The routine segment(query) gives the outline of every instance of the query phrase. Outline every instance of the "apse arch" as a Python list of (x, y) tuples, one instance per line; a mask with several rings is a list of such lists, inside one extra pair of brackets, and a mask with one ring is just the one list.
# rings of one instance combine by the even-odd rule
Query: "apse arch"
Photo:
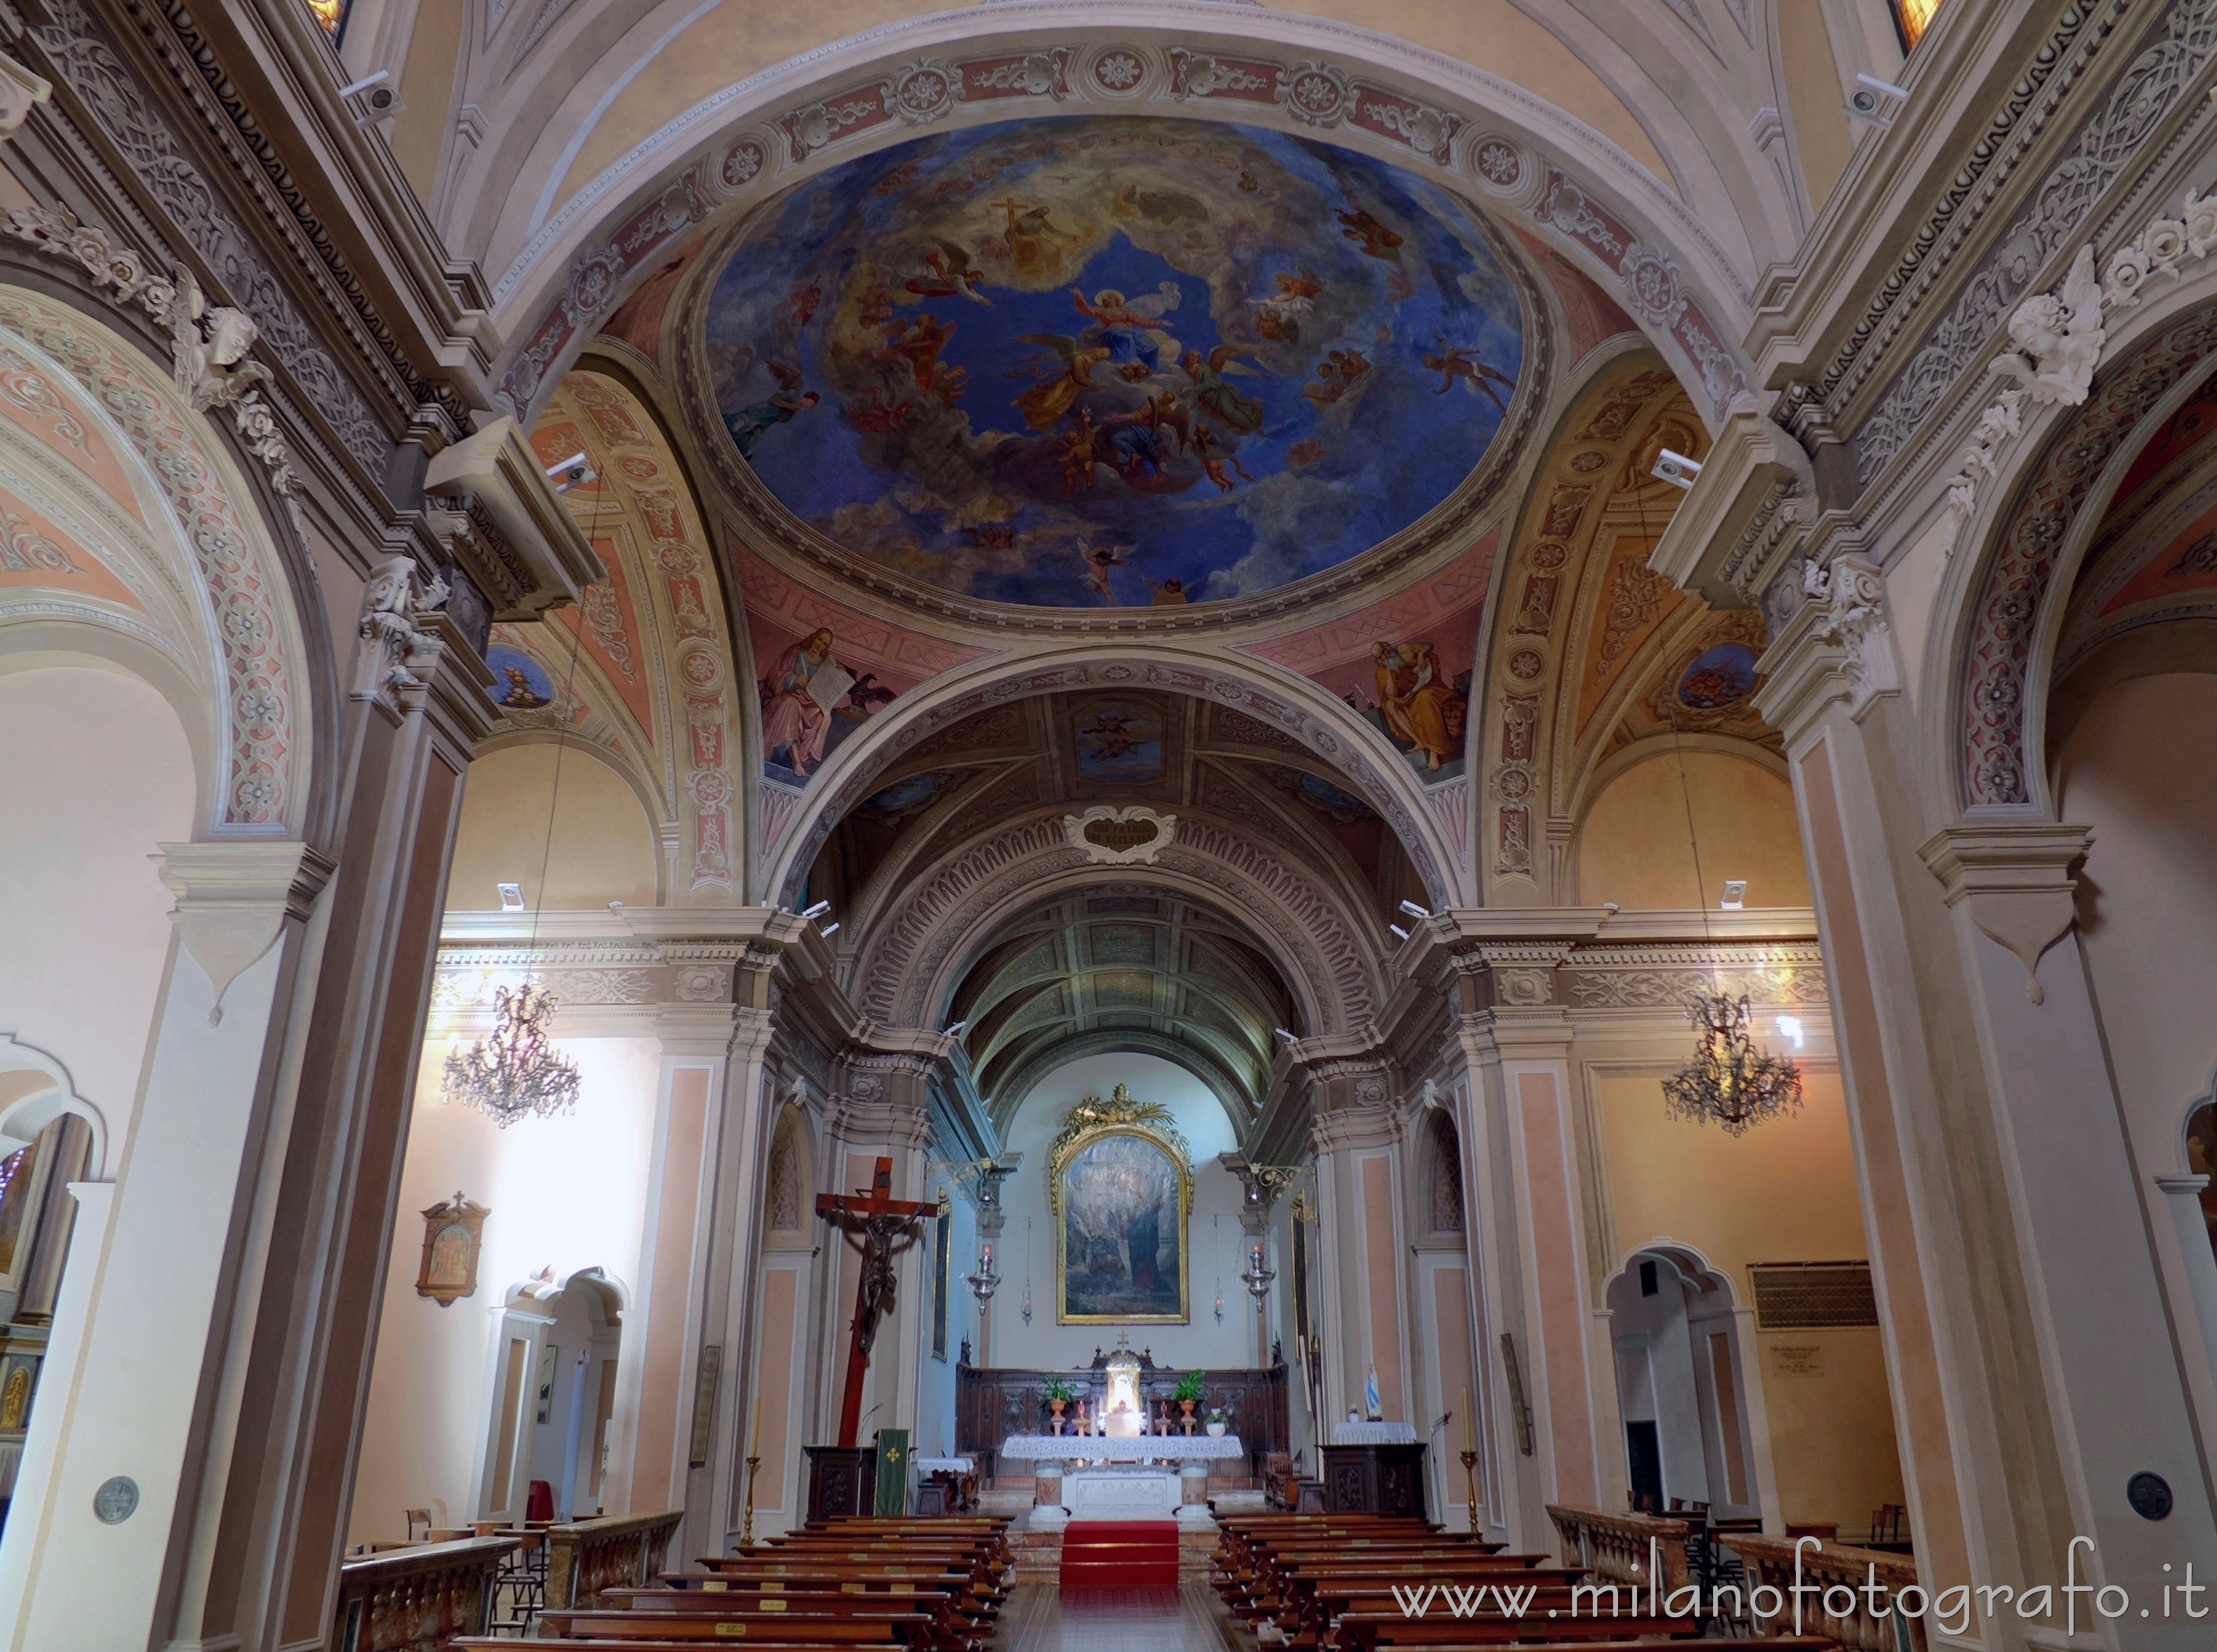
[[(939, 730), (988, 707), (1068, 688), (1150, 688), (1201, 699), (1242, 712), (1295, 740), (1345, 780), (1393, 828), (1435, 908), (1470, 903), (1467, 852), (1459, 852), (1454, 804), (1430, 796), (1393, 744), (1351, 708), (1314, 681), (1264, 662), (1206, 653), (1169, 643), (1105, 638), (985, 658), (960, 666), (900, 697), (831, 753), (785, 818), (760, 822), (756, 840), (767, 847), (758, 886), (764, 898), (790, 906), (799, 898), (807, 871), (838, 821), (874, 791), (878, 779), (895, 760)], [(749, 786), (760, 808), (764, 788), (757, 781)]]
[[(1488, 199), (1627, 302), (1644, 330), (1705, 395), (1713, 422), (1752, 378), (1738, 347), (1760, 256), (1720, 178), (1700, 178), (1689, 202), (1584, 121), (1508, 80), (1354, 24), (1216, 7), (1202, 32), (1182, 7), (1155, 19), (1127, 8), (1109, 28), (1082, 5), (1023, 4), (904, 20), (807, 52), (707, 96), (628, 150), (557, 206), (570, 161), (531, 151), (535, 187), (511, 176), (477, 237), (489, 266), (509, 255), (493, 284), (504, 333), (516, 342), (501, 364), (501, 394), (524, 416), (596, 326), (681, 243), (812, 173), (903, 140), (923, 126), (947, 130), (1009, 118), (1051, 119), (1134, 109), (1189, 120), (1228, 116), (1305, 135), (1322, 131), (1385, 159), (1436, 169), (1474, 200)], [(572, 133), (590, 131), (620, 92), (619, 42), (610, 40), (599, 89), (571, 104)], [(933, 53), (959, 46), (963, 67)], [(1768, 168), (1748, 176), (1769, 191)]]
[(0, 416), (0, 486), (28, 515), (10, 514), (11, 567), (22, 564), (22, 577), (0, 580), (0, 653), (31, 663), (90, 664), (139, 676), (176, 708), (201, 776), (196, 835), (299, 835), (310, 825), (314, 775), (312, 739), (318, 678), (282, 553), (253, 490), (206, 417), (138, 347), (103, 322), (26, 287), (0, 284), (0, 361), (10, 385)]

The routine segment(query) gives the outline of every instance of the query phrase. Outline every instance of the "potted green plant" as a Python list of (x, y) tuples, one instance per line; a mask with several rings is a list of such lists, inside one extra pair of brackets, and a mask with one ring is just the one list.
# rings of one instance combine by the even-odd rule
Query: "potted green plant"
[(1225, 1412), (1220, 1408), (1211, 1407), (1207, 1414), (1206, 1433), (1212, 1438), (1222, 1438), (1226, 1432), (1227, 1425)]
[(1173, 1391), (1173, 1396), (1179, 1404), (1186, 1431), (1189, 1434), (1192, 1432), (1195, 1410), (1203, 1394), (1203, 1377), (1200, 1372), (1188, 1372), (1182, 1376)]
[(1053, 1420), (1054, 1433), (1062, 1433), (1064, 1413), (1072, 1396), (1072, 1391), (1069, 1384), (1062, 1379), (1056, 1378), (1048, 1379), (1043, 1390)]

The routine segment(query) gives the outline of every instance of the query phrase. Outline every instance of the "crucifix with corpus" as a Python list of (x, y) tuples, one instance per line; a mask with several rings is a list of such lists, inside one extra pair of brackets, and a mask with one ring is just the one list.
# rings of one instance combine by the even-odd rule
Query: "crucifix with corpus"
[(841, 1225), (858, 1224), (863, 1241), (863, 1251), (848, 1355), (837, 1443), (842, 1448), (857, 1446), (864, 1378), (878, 1322), (894, 1295), (895, 1278), (892, 1263), (894, 1240), (922, 1217), (939, 1213), (937, 1203), (894, 1200), (891, 1196), (892, 1162), (888, 1156), (876, 1159), (872, 1188), (850, 1194), (818, 1194), (815, 1204), (818, 1215)]

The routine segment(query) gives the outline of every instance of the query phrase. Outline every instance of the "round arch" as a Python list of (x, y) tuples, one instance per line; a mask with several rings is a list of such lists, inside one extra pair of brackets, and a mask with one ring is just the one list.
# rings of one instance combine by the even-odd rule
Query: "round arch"
[[(0, 360), (11, 375), (13, 417), (0, 421), (0, 484), (67, 538), (95, 567), (80, 567), (60, 543), (43, 560), (56, 570), (35, 596), (0, 603), (0, 653), (99, 664), (140, 677), (177, 707), (201, 774), (197, 835), (247, 833), (298, 836), (310, 822), (314, 675), (284, 559), (246, 480), (207, 419), (141, 351), (104, 323), (25, 287), (0, 284)], [(77, 567), (82, 589), (49, 589), (71, 576), (57, 564)]]
[(516, 342), (501, 364), (500, 391), (521, 417), (534, 407), (595, 328), (682, 244), (818, 170), (904, 140), (919, 129), (1137, 111), (1172, 118), (1235, 120), (1345, 143), (1436, 175), (1505, 214), (1615, 293), (1687, 383), (1701, 386), (1713, 425), (1752, 376), (1738, 349), (1759, 258), (1720, 179), (1697, 180), (1692, 204), (1594, 127), (1511, 82), (1361, 27), (1257, 9), (1213, 8), (1202, 28), (1190, 8), (1127, 8), (1108, 26), (1091, 7), (1043, 3), (911, 18), (822, 46), (706, 96), (612, 161), (558, 206), (555, 201), (589, 133), (647, 60), (677, 37), (661, 17), (641, 22), (657, 34), (627, 65), (618, 39), (602, 42), (602, 68), (582, 74), (568, 93), (573, 145), (531, 179), (506, 180), (506, 210), (487, 204), (489, 258), (516, 250), (493, 282), (503, 328)]
[(2054, 655), (2078, 573), (2144, 440), (2217, 372), (2217, 265), (2204, 263), (2150, 296), (2105, 310), (2109, 329), (2089, 393), (2080, 404), (2023, 405), (2023, 430), (2012, 448), (2017, 462), (1980, 495), (1956, 538), (1974, 554), (1956, 557), (1942, 583), (1925, 660), (1909, 664), (1922, 674), (1933, 800), (1950, 819), (1977, 809), (2054, 814), (2042, 753)]
[(30, 1088), (0, 1106), (0, 1154), (28, 1142), (65, 1113), (83, 1119), (91, 1133), (83, 1179), (97, 1182), (111, 1179), (107, 1160), (110, 1135), (105, 1117), (96, 1105), (76, 1093), (73, 1080), (62, 1063), (41, 1050), (17, 1040), (12, 1033), (0, 1032), (0, 1075), (28, 1075)]
[(956, 669), (905, 695), (839, 747), (812, 777), (798, 805), (782, 820), (763, 820), (756, 840), (767, 847), (760, 886), (765, 898), (791, 905), (809, 868), (837, 821), (873, 791), (876, 780), (895, 759), (935, 732), (978, 712), (1017, 700), (1080, 687), (1146, 687), (1209, 700), (1242, 712), (1291, 737), (1343, 776), (1393, 828), (1436, 908), (1469, 902), (1468, 862), (1452, 800), (1434, 801), (1385, 736), (1319, 685), (1277, 666), (1161, 643), (1104, 638), (982, 660)]
[[(1071, 891), (1134, 881), (1135, 867), (1092, 862), (1068, 842), (1058, 814), (1017, 823), (985, 843), (968, 846), (919, 880), (889, 925), (867, 938), (855, 965), (852, 988), (860, 1007), (884, 1025), (918, 1026), (947, 1004), (976, 957), (1004, 924), (1037, 903)], [(1300, 913), (1298, 920), (1281, 912), (1272, 937), (1255, 936), (1257, 951), (1294, 968), (1281, 970), (1309, 1028), (1332, 1032), (1361, 1021), (1381, 999), (1374, 948), (1338, 912), (1283, 866), (1266, 866), (1238, 852), (1245, 847), (1211, 822), (1208, 837), (1189, 838), (1183, 819), (1177, 839), (1146, 868), (1146, 884), (1223, 912), (1227, 894), (1251, 897), (1250, 910), (1269, 913), (1282, 905)]]

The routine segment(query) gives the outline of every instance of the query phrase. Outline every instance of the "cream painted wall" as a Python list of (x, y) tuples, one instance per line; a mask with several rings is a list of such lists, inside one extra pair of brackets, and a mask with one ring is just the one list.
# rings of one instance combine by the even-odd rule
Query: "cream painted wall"
[[(1217, 1156), (1238, 1146), (1230, 1120), (1212, 1092), (1181, 1069), (1157, 1057), (1118, 1053), (1084, 1058), (1049, 1076), (1028, 1095), (1007, 1134), (1006, 1146), (1024, 1155), (1022, 1168), (1004, 1185), (1009, 1220), (997, 1260), (1005, 1281), (996, 1300), (994, 1364), (1004, 1367), (1065, 1368), (1090, 1363), (1095, 1349), (1114, 1347), (1121, 1328), (1113, 1325), (1056, 1324), (1055, 1231), (1047, 1197), (1047, 1151), (1070, 1106), (1089, 1095), (1108, 1096), (1115, 1082), (1124, 1082), (1133, 1100), (1160, 1101), (1170, 1109), (1193, 1151), (1195, 1205), (1188, 1230), (1188, 1270), (1191, 1322), (1186, 1326), (1139, 1325), (1127, 1328), (1132, 1347), (1149, 1348), (1158, 1366), (1244, 1368), (1254, 1363), (1251, 1301), (1234, 1277), (1242, 1267), (1239, 1182), (1216, 1163)], [(1027, 1222), (1034, 1316), (1028, 1328), (1021, 1317), (1027, 1259)], [(1226, 1315), (1220, 1327), (1212, 1313), (1220, 1247)]]
[[(704, 97), (763, 68), (892, 21), (962, 8), (969, 0), (842, 0), (837, 4), (783, 8), (726, 2), (679, 34), (617, 96), (580, 149), (556, 194), (558, 206), (652, 132)], [(1674, 188), (1675, 182), (1661, 155), (1621, 100), (1559, 40), (1505, 0), (1281, 0), (1279, 9), (1349, 22), (1415, 42), (1511, 80), (1584, 120)]]
[(1905, 696), (1913, 709), (1924, 685), (1924, 658), (1941, 583), (1953, 545), (1954, 530), (1943, 515), (1886, 570), (1887, 608), (1893, 634), (1897, 666)]
[(141, 1068), (170, 943), (172, 897), (149, 860), (159, 843), (192, 838), (196, 782), (184, 732), (166, 700), (137, 679), (100, 669), (54, 668), (0, 675), (0, 1029), (58, 1059), (108, 1122), (111, 1173), (135, 1109)]
[[(430, 1507), (438, 1525), (465, 1521), (492, 1411), (495, 1327), (508, 1291), (551, 1265), (557, 1282), (596, 1266), (635, 1304), (656, 1106), (659, 1047), (652, 1039), (558, 1040), (561, 1052), (578, 1063), (583, 1078), (579, 1104), (570, 1117), (522, 1121), (503, 1130), (483, 1114), (442, 1100), (439, 1081), (449, 1042), (428, 1039), (420, 1067), (365, 1424), (349, 1543), (399, 1536), (405, 1508)], [(475, 1294), (443, 1307), (416, 1292), (423, 1230), (419, 1213), (459, 1192), (489, 1209)], [(627, 1364), (638, 1352), (626, 1344), (619, 1355)]]
[(2078, 901), (2080, 941), (2090, 963), (2111, 1060), (2150, 1174), (2184, 1169), (2178, 1139), (2189, 1100), (2207, 1092), (2217, 1063), (2217, 1025), (2210, 1016), (2211, 983), (2217, 980), (2217, 674), (2171, 674), (2126, 681), (2097, 695), (2072, 730), (2055, 764), (2061, 818), (2091, 828), (2094, 840), (2081, 872)]
[[(1789, 782), (1748, 761), (1712, 751), (1684, 751), (1683, 785), (1677, 754), (1667, 749), (1613, 779), (1590, 804), (1575, 843), (1578, 902), (1590, 905), (1613, 901), (1627, 909), (1685, 909), (1717, 903), (1726, 878), (1748, 879), (1746, 903), (1749, 907), (1807, 906), (1812, 898)], [(1689, 790), (1706, 892), (1698, 886), (1686, 811)]]
[(454, 0), (428, 0), (419, 5), (398, 88), (406, 107), (392, 121), (391, 142), (396, 160), (420, 200), (428, 200), (436, 176), (441, 151), (453, 126), (449, 118), (455, 78), (460, 71), (464, 26), (469, 9)]
[[(1675, 1122), (1664, 1117), (1659, 1075), (1597, 1070), (1591, 1082), (1613, 1251), (1609, 1261), (1619, 1263), (1643, 1246), (1668, 1240), (1692, 1248), (1731, 1283), (1738, 1306), (1752, 1303), (1749, 1263), (1862, 1260), (1868, 1254), (1851, 1137), (1838, 1073), (1804, 1067), (1805, 1101), (1800, 1113), (1761, 1125), (1735, 1141), (1714, 1128)], [(1789, 1520), (1833, 1520), (1859, 1536), (1879, 1505), (1905, 1501), (1879, 1330), (1760, 1332), (1752, 1339), (1769, 1421), (1782, 1513)], [(1779, 1349), (1819, 1347), (1816, 1375), (1787, 1374), (1811, 1361), (1782, 1355)], [(1775, 1029), (1764, 1027), (1765, 1042), (1777, 1045)]]
[(1823, 204), (1848, 163), (1854, 141), (1850, 119), (1844, 113), (1839, 72), (1822, 7), (1805, 2), (1778, 6), (1775, 15), (1800, 161), (1813, 215)]
[(521, 881), (528, 904), (540, 905), (540, 865), (547, 866), (543, 904), (553, 909), (598, 909), (613, 901), (650, 906), (657, 901), (657, 860), (653, 831), (635, 793), (607, 763), (572, 743), (561, 755), (559, 815), (549, 851), (547, 834), (558, 748), (541, 743), (506, 747), (479, 756), (470, 767), (447, 897), (449, 910), (499, 910), (498, 882)]

